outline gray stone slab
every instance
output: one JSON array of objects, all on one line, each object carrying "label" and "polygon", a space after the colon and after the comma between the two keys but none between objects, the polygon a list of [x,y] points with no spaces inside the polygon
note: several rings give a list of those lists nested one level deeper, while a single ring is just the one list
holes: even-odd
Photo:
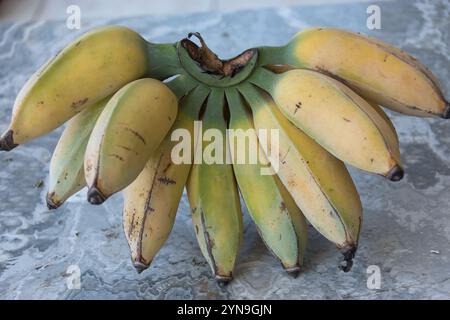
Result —
[{"label": "gray stone slab", "polygon": [[[174,229],[167,243],[158,255],[150,269],[138,275],[130,263],[128,249],[121,227],[121,195],[116,195],[100,207],[87,205],[84,190],[57,211],[47,211],[44,201],[49,160],[61,129],[8,153],[0,154],[0,298],[7,299],[168,299],[231,298],[312,299],[323,298],[346,299],[407,299],[450,298],[450,199],[448,192],[450,185],[450,122],[433,119],[418,119],[389,113],[398,129],[407,175],[400,183],[390,183],[379,177],[351,169],[362,198],[365,214],[359,249],[353,270],[345,275],[336,268],[340,257],[334,246],[311,229],[304,272],[296,279],[290,278],[266,250],[246,213],[244,243],[236,269],[234,282],[222,289],[211,279],[210,271],[197,246],[191,222],[187,200],[183,197]],[[450,97],[450,6],[447,0],[434,1],[399,1],[378,3],[382,11],[382,30],[373,32],[365,29],[367,3],[257,10],[222,14],[208,13],[163,17],[138,17],[125,19],[83,21],[83,30],[69,31],[63,21],[32,22],[19,24],[0,24],[0,130],[6,128],[15,96],[25,81],[41,64],[78,35],[97,25],[120,24],[129,26],[155,42],[174,42],[193,30],[201,32],[211,47],[224,57],[230,57],[249,47],[265,44],[276,45],[286,42],[296,31],[307,26],[335,26],[374,35],[412,53],[431,69],[441,81],[446,95]],[[367,267],[376,264],[381,269],[382,281],[380,290],[367,289]],[[71,290],[66,286],[67,270],[72,265],[79,266],[81,273],[81,290]],[[39,180],[44,180],[44,188],[35,187]]]}]

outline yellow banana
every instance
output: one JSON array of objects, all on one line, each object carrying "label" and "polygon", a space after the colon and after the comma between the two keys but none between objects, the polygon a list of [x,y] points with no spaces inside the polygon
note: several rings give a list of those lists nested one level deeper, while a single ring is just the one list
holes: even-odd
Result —
[{"label": "yellow banana", "polygon": [[393,181],[401,180],[403,173],[396,134],[382,116],[367,102],[341,83],[327,76],[314,71],[301,69],[291,70],[278,75],[266,69],[260,69],[255,72],[251,81],[269,92],[278,106],[286,117],[299,128],[309,135],[331,153],[340,159],[360,169],[382,175]]},{"label": "yellow banana", "polygon": [[106,98],[86,109],[85,109],[70,120],[69,121],[56,146],[50,163],[49,176],[49,188],[46,199],[47,205],[49,209],[56,209],[68,198],[86,186],[84,174],[84,157],[87,144],[91,133],[97,119],[110,98]]},{"label": "yellow banana", "polygon": [[[251,217],[255,223],[261,237],[268,248],[280,261],[285,270],[295,275],[300,271],[306,245],[307,231],[305,218],[283,186],[278,182],[278,178],[263,171],[268,162],[263,152],[259,152],[258,138],[253,126],[251,115],[247,112],[239,94],[234,87],[226,91],[227,100],[231,114],[229,126],[229,139],[234,171],[238,185]],[[249,162],[251,158],[250,152],[255,152],[256,156],[254,163]]]},{"label": "yellow banana", "polygon": [[[141,272],[149,266],[155,256],[167,239],[173,226],[177,210],[189,172],[192,161],[192,156],[187,163],[175,164],[172,160],[172,151],[177,142],[172,141],[171,134],[168,134],[156,152],[151,156],[146,165],[135,181],[123,190],[124,198],[123,223],[125,233],[131,252],[132,262],[137,271]],[[187,130],[192,138],[194,134],[194,122],[197,118],[201,107],[209,92],[206,87],[199,87],[180,101],[181,107],[176,120],[172,128],[172,132],[177,129]]]},{"label": "yellow banana", "polygon": [[75,40],[34,74],[22,88],[15,101],[11,123],[0,139],[0,149],[9,150],[20,144],[49,132],[59,126],[86,107],[94,104],[98,101],[113,93],[128,82],[145,76],[148,69],[146,42],[139,34],[125,27],[112,26],[93,30]]},{"label": "yellow banana", "polygon": [[117,92],[110,100],[99,117],[90,137],[87,147],[84,162],[85,175],[88,188],[88,201],[94,204],[100,204],[114,193],[121,190],[134,181],[144,167],[151,154],[156,150],[174,122],[177,114],[177,98],[165,84],[157,80],[146,78],[129,83]]},{"label": "yellow banana", "polygon": [[223,89],[213,88],[209,97],[203,120],[203,128],[206,136],[208,129],[216,130],[215,141],[209,145],[201,140],[197,140],[196,145],[205,155],[208,151],[214,153],[210,148],[212,144],[216,147],[215,161],[211,162],[207,159],[203,159],[203,163],[199,164],[194,162],[188,179],[187,190],[192,212],[192,217],[195,228],[195,233],[202,253],[209,264],[217,281],[221,283],[228,283],[231,279],[242,236],[242,216],[239,196],[232,166],[226,163],[226,155],[216,153],[226,149],[226,143],[224,139],[226,135],[226,123],[223,117],[224,105],[224,94]]},{"label": "yellow banana", "polygon": [[266,47],[260,49],[260,61],[261,65],[270,64],[284,64],[304,68],[319,70],[343,81],[363,97],[376,103],[401,113],[418,116],[430,116],[434,115],[446,118],[450,118],[450,105],[446,100],[435,76],[424,66],[414,58],[401,50],[379,40],[339,29],[319,28],[312,28],[299,33],[284,47]]},{"label": "yellow banana", "polygon": [[341,250],[347,263],[343,270],[348,271],[352,264],[352,259],[356,250],[362,218],[362,208],[358,193],[350,176],[344,164],[290,123],[280,112],[271,98],[248,83],[239,86],[240,91],[252,108],[254,124],[259,136],[261,130],[279,130],[279,141],[270,141],[270,143],[260,143],[271,163],[276,161],[278,166],[278,176],[308,220],[318,231],[328,239],[336,244]]}]

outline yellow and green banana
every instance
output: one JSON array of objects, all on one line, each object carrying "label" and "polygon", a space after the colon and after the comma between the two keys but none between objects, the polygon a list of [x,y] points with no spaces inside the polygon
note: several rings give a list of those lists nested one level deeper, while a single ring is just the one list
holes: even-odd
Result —
[{"label": "yellow and green banana", "polygon": [[85,176],[88,188],[88,201],[93,204],[100,204],[114,193],[121,190],[131,183],[141,172],[152,153],[157,149],[171,127],[176,117],[178,108],[176,95],[163,83],[154,79],[145,78],[131,82],[118,91],[109,101],[100,115],[90,137],[86,150],[84,161]]},{"label": "yellow and green banana", "polygon": [[86,186],[84,171],[84,156],[89,138],[98,117],[110,98],[105,98],[89,108],[85,109],[70,120],[62,134],[56,146],[50,163],[49,176],[49,187],[46,200],[47,206],[51,209],[56,209],[68,198]]},{"label": "yellow and green banana", "polygon": [[450,118],[450,106],[443,93],[435,76],[415,58],[403,51],[379,40],[359,34],[332,28],[311,28],[300,32],[294,36],[287,45],[279,47],[260,47],[260,65],[287,65],[299,68],[313,69],[333,77],[349,86],[366,99],[375,103],[404,114],[418,116],[438,116],[444,118]]},{"label": "yellow and green banana", "polygon": [[198,87],[180,100],[180,110],[172,129],[172,134],[168,134],[157,151],[152,154],[145,167],[136,179],[123,191],[124,199],[123,222],[124,232],[130,248],[133,265],[140,272],[147,268],[168,237],[173,226],[179,202],[183,192],[191,166],[193,153],[187,163],[174,163],[172,156],[173,149],[177,142],[172,136],[175,130],[182,130],[194,137],[194,121],[197,120],[200,109],[209,92],[208,87]]},{"label": "yellow and green banana", "polygon": [[242,236],[242,216],[239,195],[232,165],[227,163],[227,152],[219,152],[219,150],[226,150],[226,141],[222,138],[226,138],[226,123],[223,117],[225,104],[224,90],[214,88],[209,95],[203,120],[203,130],[215,130],[216,135],[209,138],[214,139],[215,151],[209,148],[212,146],[203,141],[196,141],[196,148],[200,148],[205,153],[209,153],[210,159],[203,159],[203,163],[193,164],[187,185],[187,191],[192,213],[192,218],[195,229],[195,233],[201,250],[205,258],[208,262],[217,281],[227,284],[232,278]]},{"label": "yellow and green banana", "polygon": [[[268,162],[263,152],[258,152],[260,148],[256,132],[253,126],[253,121],[236,89],[232,87],[226,93],[231,115],[228,129],[234,130],[229,138],[234,171],[239,188],[251,216],[264,242],[269,249],[280,261],[283,267],[290,273],[295,274],[299,272],[302,264],[307,238],[306,222],[302,213],[295,204],[289,194],[279,182],[277,176],[273,174],[268,174],[264,171]],[[256,151],[255,163],[250,163],[251,156],[249,150]],[[238,157],[244,157],[241,161]]]},{"label": "yellow and green banana", "polygon": [[[356,188],[344,162],[363,170],[397,181],[404,177],[398,138],[394,126],[379,105],[408,115],[450,117],[450,107],[434,75],[410,55],[379,40],[337,29],[323,28],[308,29],[298,34],[285,46],[252,48],[231,59],[223,60],[208,48],[200,34],[191,32],[187,38],[172,44],[158,44],[147,41],[134,31],[121,26],[110,26],[92,30],[74,41],[32,75],[19,93],[14,104],[10,123],[0,138],[0,150],[7,151],[53,130],[68,121],[52,156],[49,173],[48,207],[54,209],[83,187],[88,186],[88,202],[99,205],[113,194],[124,191],[123,225],[133,264],[139,272],[149,267],[168,237],[174,224],[179,202],[186,186],[198,244],[216,279],[223,284],[231,281],[237,261],[243,231],[239,191],[262,239],[271,253],[279,260],[286,271],[296,275],[301,270],[306,250],[307,221],[344,254],[344,271],[350,270],[359,241],[362,219],[362,205]],[[193,123],[200,119],[202,131]]]}]

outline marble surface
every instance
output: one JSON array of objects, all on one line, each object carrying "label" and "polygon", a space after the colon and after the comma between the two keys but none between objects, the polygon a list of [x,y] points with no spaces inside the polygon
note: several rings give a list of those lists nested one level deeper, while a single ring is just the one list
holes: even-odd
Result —
[{"label": "marble surface", "polygon": [[[211,278],[209,269],[196,244],[185,195],[182,201],[174,229],[167,243],[148,270],[138,275],[130,263],[128,249],[121,227],[121,196],[117,195],[101,206],[91,206],[85,203],[85,191],[80,192],[58,211],[47,211],[44,201],[49,160],[61,129],[8,153],[0,154],[0,299],[214,299],[219,298],[324,299],[411,299],[450,299],[450,196],[450,121],[404,117],[389,113],[398,129],[407,176],[399,183],[391,183],[379,177],[351,169],[362,198],[365,214],[359,249],[352,271],[345,274],[336,268],[341,257],[334,246],[311,229],[304,271],[296,280],[286,275],[276,261],[266,250],[246,213],[244,243],[236,269],[234,281],[223,289]],[[13,23],[0,23],[0,130],[6,128],[15,96],[25,81],[42,63],[79,34],[94,26],[108,24],[122,24],[133,28],[155,42],[176,41],[191,31],[200,31],[211,47],[224,57],[231,56],[249,47],[265,44],[277,45],[285,42],[298,30],[311,25],[335,26],[374,35],[408,51],[425,63],[441,80],[446,96],[450,97],[450,6],[447,0],[434,1],[399,1],[378,3],[382,11],[382,30],[370,31],[366,28],[367,3],[256,10],[222,14],[208,13],[163,17],[148,16],[123,19],[83,21],[83,29],[75,31],[67,30],[64,21]],[[381,287],[377,290],[367,288],[367,267],[377,265],[381,271]],[[81,276],[80,289],[67,288],[72,266],[79,268]]]}]

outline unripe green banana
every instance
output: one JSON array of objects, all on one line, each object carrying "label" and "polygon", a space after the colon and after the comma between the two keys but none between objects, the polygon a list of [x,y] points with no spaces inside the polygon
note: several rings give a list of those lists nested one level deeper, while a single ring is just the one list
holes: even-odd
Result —
[{"label": "unripe green banana", "polygon": [[238,87],[251,107],[255,128],[260,136],[260,129],[267,130],[278,130],[279,140],[260,144],[263,149],[274,167],[278,167],[278,176],[305,216],[314,227],[329,240],[335,243],[344,255],[347,265],[342,268],[347,272],[351,267],[354,254],[356,250],[362,219],[362,206],[355,186],[344,164],[337,159],[304,133],[291,124],[279,110],[271,98],[250,84],[244,83]]},{"label": "unripe green banana", "polygon": [[56,146],[50,163],[49,176],[49,188],[46,199],[47,205],[49,209],[56,209],[65,202],[65,200],[86,186],[84,174],[84,157],[87,144],[91,133],[98,117],[110,98],[109,97],[98,102],[89,108],[85,109],[68,121],[67,126],[63,132]]},{"label": "unripe green banana", "polygon": [[[147,75],[165,77],[170,76],[175,69],[176,53],[174,45],[156,45],[148,43],[137,33],[127,28],[118,26],[110,26],[92,30],[74,41],[52,59],[42,66],[27,82],[22,88],[15,101],[11,123],[0,139],[0,149],[9,150],[32,139],[47,133],[58,127],[83,109],[92,105],[115,92],[129,82],[143,77]],[[162,70],[166,71],[165,75]]]},{"label": "unripe green banana", "polygon": [[84,162],[85,175],[88,188],[88,201],[93,204],[100,204],[114,193],[121,190],[134,181],[144,167],[151,154],[157,149],[175,120],[178,106],[176,97],[164,83],[154,79],[145,78],[131,82],[114,94],[102,112],[91,134],[87,147]]},{"label": "unripe green banana", "polygon": [[[224,284],[231,280],[242,236],[242,216],[239,196],[232,166],[226,162],[226,151],[221,155],[216,155],[217,162],[205,163],[205,158],[201,164],[194,163],[188,179],[187,190],[192,212],[192,217],[195,228],[195,233],[202,253],[209,264],[217,281]],[[203,120],[203,130],[213,129],[218,130],[214,145],[221,150],[226,150],[226,123],[223,115],[224,109],[224,89],[214,88],[209,96]],[[207,143],[202,140],[198,140],[195,145],[205,154],[210,150]]]},{"label": "unripe green banana", "polygon": [[403,176],[403,172],[396,134],[386,120],[364,100],[343,84],[325,75],[311,70],[297,69],[277,74],[262,68],[255,71],[251,81],[269,92],[284,115],[296,126],[302,130],[331,153],[340,159],[360,169],[382,175],[393,181],[399,181]]},{"label": "unripe green banana", "polygon": [[450,118],[450,105],[444,96],[436,78],[429,70],[413,57],[397,48],[379,40],[339,29],[323,28],[311,28],[298,33],[288,44],[282,47],[265,47],[259,49],[260,57],[259,65],[276,64],[284,64],[299,68],[314,69],[331,75],[343,81],[363,97],[380,105],[405,114],[419,116],[439,116],[445,118]]},{"label": "unripe green banana", "polygon": [[[177,142],[172,140],[172,135],[168,134],[157,151],[151,156],[146,165],[135,181],[123,190],[124,198],[123,224],[125,235],[129,245],[133,264],[137,271],[140,272],[149,267],[152,261],[167,239],[173,226],[179,202],[183,192],[192,162],[193,153],[187,163],[175,164],[172,159],[172,151]],[[171,131],[179,129],[187,130],[192,138],[194,135],[194,121],[197,120],[200,109],[209,92],[208,87],[199,87],[180,101],[181,108]],[[190,151],[193,147],[192,140]]]},{"label": "unripe green banana", "polygon": [[[263,171],[270,169],[265,166],[268,162],[263,151],[259,151],[258,139],[252,123],[251,115],[247,112],[239,94],[234,87],[226,91],[227,100],[231,115],[229,126],[230,131],[229,136],[231,154],[233,162],[233,168],[240,191],[248,209],[249,213],[256,225],[259,233],[264,242],[273,255],[279,259],[283,267],[289,273],[295,275],[300,271],[306,245],[307,231],[305,218],[283,186],[277,182],[277,176]],[[256,153],[254,163],[250,162],[252,151]]]}]

